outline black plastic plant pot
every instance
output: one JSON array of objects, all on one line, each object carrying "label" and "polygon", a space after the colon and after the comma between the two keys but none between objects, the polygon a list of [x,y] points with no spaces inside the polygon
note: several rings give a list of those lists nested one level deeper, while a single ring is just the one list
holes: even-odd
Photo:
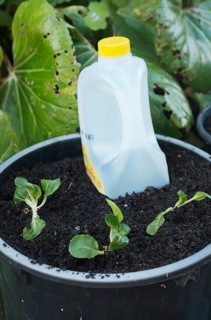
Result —
[{"label": "black plastic plant pot", "polygon": [[211,153],[211,105],[209,105],[200,112],[197,118],[197,120],[196,124],[198,133],[205,143],[205,150]]},{"label": "black plastic plant pot", "polygon": [[[40,265],[35,263],[9,246],[4,241],[0,239],[0,285],[2,292],[7,320],[135,320],[211,320],[211,244],[193,255],[180,261],[162,267],[142,271],[120,274],[96,274],[92,277],[87,273],[71,271],[65,271],[45,265]],[[24,166],[33,164],[40,161],[47,162],[58,160],[67,156],[81,155],[81,143],[79,135],[70,135],[43,142],[22,151],[3,163],[0,168],[0,184],[6,179],[11,171],[19,169]],[[161,136],[157,136],[162,143],[178,145],[198,154],[209,161],[211,160],[208,154],[183,142],[174,139]]]}]

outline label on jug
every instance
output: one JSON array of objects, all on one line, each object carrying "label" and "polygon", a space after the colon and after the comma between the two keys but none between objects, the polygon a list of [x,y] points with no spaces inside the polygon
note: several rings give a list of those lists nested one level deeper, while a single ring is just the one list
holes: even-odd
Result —
[{"label": "label on jug", "polygon": [[82,149],[84,161],[85,166],[86,170],[86,171],[92,182],[97,189],[97,190],[103,194],[105,194],[104,186],[103,186],[102,182],[99,177],[93,165],[89,156],[88,151],[84,144],[82,144]]}]

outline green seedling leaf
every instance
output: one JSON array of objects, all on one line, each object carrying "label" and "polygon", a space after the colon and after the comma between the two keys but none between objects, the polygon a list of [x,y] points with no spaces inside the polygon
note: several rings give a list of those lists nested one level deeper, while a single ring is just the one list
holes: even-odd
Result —
[{"label": "green seedling leaf", "polygon": [[74,132],[78,129],[78,118],[76,94],[77,92],[77,79],[79,71],[79,66],[74,55],[74,47],[68,29],[67,24],[58,16],[58,12],[45,0],[32,0],[22,2],[19,6],[15,14],[12,25],[13,40],[13,57],[14,65],[9,68],[9,76],[3,80],[0,86],[0,108],[6,112],[17,137],[19,148],[24,148],[37,142],[61,135]]},{"label": "green seedling leaf", "polygon": [[111,208],[114,214],[110,214],[105,217],[105,221],[107,225],[111,228],[110,231],[110,237],[109,235],[110,241],[110,245],[109,243],[108,251],[112,251],[121,248],[129,243],[129,239],[125,236],[130,232],[130,227],[127,225],[120,222],[123,220],[123,215],[119,207],[112,201],[108,199],[106,199],[106,200],[108,204]]},{"label": "green seedling leaf", "polygon": [[90,259],[95,257],[98,255],[103,255],[104,253],[104,251],[100,251],[99,248],[99,246],[97,242],[92,236],[88,235],[76,235],[70,242],[69,248],[69,252],[73,257],[77,258]]},{"label": "green seedling leaf", "polygon": [[179,198],[178,202],[175,204],[175,207],[177,207],[186,202],[187,200],[187,195],[181,190],[179,190],[177,194]]},{"label": "green seedling leaf", "polygon": [[39,218],[38,214],[37,217],[33,219],[32,218],[31,227],[29,228],[25,227],[23,230],[23,238],[26,240],[31,240],[35,238],[40,235],[40,234],[45,227],[46,225],[45,221]]},{"label": "green seedling leaf", "polygon": [[[125,237],[126,235],[130,233],[130,229],[131,230],[129,226],[125,224],[119,224],[117,228],[115,228],[111,229],[110,234],[110,240],[111,244],[110,245],[115,243],[115,249],[116,247],[120,248],[122,247],[122,243],[127,243],[127,245],[129,241],[127,237]],[[113,247],[114,249],[114,246],[112,246]],[[127,241],[126,239],[127,238]]]},{"label": "green seedling leaf", "polygon": [[[119,236],[115,235],[113,240],[110,244],[108,248],[108,251],[112,251],[123,248],[124,246],[128,245],[129,241],[128,237],[126,236]],[[115,231],[114,229],[113,231]]]},{"label": "green seedling leaf", "polygon": [[38,185],[30,183],[28,183],[25,185],[25,189],[27,190],[29,198],[31,199],[35,199],[35,201],[39,200],[39,197],[40,199],[42,193],[40,187]]},{"label": "green seedling leaf", "polygon": [[15,178],[15,186],[20,187],[18,188],[25,187],[27,185],[28,181],[26,178],[22,177],[19,177]]},{"label": "green seedling leaf", "polygon": [[33,203],[36,204],[42,193],[40,187],[34,184],[29,183],[26,178],[21,177],[17,177],[15,180],[16,190],[15,189],[14,200],[17,202],[24,202],[28,204],[28,205]]},{"label": "green seedling leaf", "polygon": [[131,229],[130,228],[127,224],[121,223],[118,228],[118,231],[121,236],[125,236],[130,233]]},{"label": "green seedling leaf", "polygon": [[59,187],[61,184],[61,180],[58,178],[54,180],[47,180],[42,179],[41,182],[42,189],[44,192],[44,196],[48,197],[49,196],[53,194]]},{"label": "green seedling leaf", "polygon": [[118,219],[119,223],[121,223],[123,219],[123,215],[121,210],[120,209],[114,202],[109,199],[106,199],[106,200],[108,204],[111,208],[113,213]]},{"label": "green seedling leaf", "polygon": [[[118,207],[112,200],[106,199],[107,202],[112,209],[113,213],[106,215],[105,220],[106,224],[110,227],[110,243],[108,247],[108,251],[112,251],[123,247],[129,243],[129,240],[126,235],[130,232],[130,227],[125,224],[119,222],[123,220],[123,216],[121,211]],[[95,257],[95,256],[104,254],[104,251],[99,251],[99,246],[96,240],[92,236],[88,235],[76,235],[70,242],[69,249],[69,253],[76,258],[83,258],[90,259]]]},{"label": "green seedling leaf", "polygon": [[41,198],[42,193],[40,187],[35,184],[31,183],[27,183],[25,187],[27,191],[30,198],[34,198],[35,200],[39,200],[40,196]]},{"label": "green seedling leaf", "polygon": [[14,198],[14,202],[19,203],[25,202],[27,198],[28,194],[27,190],[25,188],[21,189],[23,188],[17,188],[15,189]]},{"label": "green seedling leaf", "polygon": [[110,241],[111,243],[116,242],[118,242],[121,238],[121,237],[117,229],[111,229],[110,232]]},{"label": "green seedling leaf", "polygon": [[198,201],[205,200],[203,199],[207,198],[211,199],[211,195],[208,194],[204,192],[199,192],[201,191],[197,192],[196,192],[194,196],[193,195],[192,200]]},{"label": "green seedling leaf", "polygon": [[118,228],[119,224],[118,218],[114,215],[112,214],[108,214],[110,215],[106,215],[105,220],[106,224],[111,228],[113,229]]},{"label": "green seedling leaf", "polygon": [[198,191],[200,192],[196,192],[193,197],[187,200],[187,199],[186,197],[186,201],[182,202],[178,207],[185,205],[195,200],[196,201],[200,201],[206,199],[204,198],[208,198],[211,199],[211,196],[208,194],[204,192]]},{"label": "green seedling leaf", "polygon": [[164,224],[165,220],[163,212],[161,212],[147,227],[146,231],[149,235],[154,236],[163,224]]}]

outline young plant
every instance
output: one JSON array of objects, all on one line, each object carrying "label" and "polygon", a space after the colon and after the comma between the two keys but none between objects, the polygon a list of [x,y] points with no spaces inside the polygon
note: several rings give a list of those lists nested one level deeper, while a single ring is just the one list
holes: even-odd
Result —
[{"label": "young plant", "polygon": [[[32,212],[32,217],[30,227],[25,227],[23,230],[23,238],[26,240],[31,240],[38,236],[42,231],[45,228],[46,224],[44,220],[40,218],[38,214],[38,210],[46,203],[47,197],[53,194],[59,187],[61,183],[60,179],[58,178],[54,180],[41,180],[41,184],[42,190],[38,185],[27,182],[29,181],[23,177],[17,177],[15,180],[15,185],[16,187],[14,195],[14,200],[16,203],[20,203],[24,202],[31,208]],[[42,201],[38,206],[38,201],[42,195],[42,191],[44,192]]]},{"label": "young plant", "polygon": [[106,224],[110,227],[110,243],[108,249],[108,251],[112,251],[118,249],[119,249],[125,246],[129,243],[129,240],[127,236],[130,232],[130,228],[127,224],[121,223],[123,219],[123,215],[119,207],[112,201],[108,199],[106,199],[107,202],[111,208],[114,214],[110,214],[106,215],[105,220]]},{"label": "young plant", "polygon": [[187,199],[187,195],[181,190],[179,190],[177,194],[179,198],[174,207],[170,207],[168,208],[164,211],[158,214],[154,220],[148,225],[146,231],[149,235],[154,236],[158,231],[165,221],[165,217],[164,217],[167,213],[187,204],[193,201],[200,201],[206,198],[207,198],[211,199],[211,195],[208,194],[200,191],[195,193],[193,197],[189,199]]},{"label": "young plant", "polygon": [[[130,227],[125,224],[121,223],[123,219],[123,215],[120,209],[112,200],[106,199],[107,203],[112,208],[113,214],[106,215],[105,220],[106,224],[111,228],[110,233],[110,243],[107,251],[112,251],[123,247],[129,243],[129,238],[128,240],[127,235],[130,231]],[[73,257],[78,258],[86,258],[88,259],[96,257],[98,255],[103,255],[105,251],[100,251],[98,243],[92,236],[83,234],[81,235],[77,235],[70,240],[69,248],[69,252]]]}]

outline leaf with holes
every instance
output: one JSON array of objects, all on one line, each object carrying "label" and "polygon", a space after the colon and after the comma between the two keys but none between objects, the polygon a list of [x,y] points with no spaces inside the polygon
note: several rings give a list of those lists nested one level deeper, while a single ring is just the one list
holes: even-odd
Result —
[{"label": "leaf with holes", "polygon": [[57,16],[57,11],[45,0],[32,0],[21,3],[16,12],[12,25],[12,31],[14,40],[13,45],[13,52],[14,68],[10,67],[10,74],[4,81],[0,88],[0,103],[1,107],[7,114],[16,134],[21,148],[46,139],[60,135],[75,132],[78,127],[78,120],[76,96],[76,86],[79,69],[79,65],[74,56],[74,51],[73,44],[66,23]]},{"label": "leaf with holes", "polygon": [[147,2],[149,1],[144,0],[136,10],[144,21],[150,23],[154,23],[157,31],[155,39],[157,52],[167,69],[180,77],[185,84],[190,86],[200,92],[206,92],[210,90],[211,86],[211,26],[210,22],[211,10],[211,1],[200,1],[196,2],[192,5],[184,7],[184,1],[180,0],[174,1],[161,0]]},{"label": "leaf with holes", "polygon": [[6,113],[0,110],[0,135],[1,139],[0,148],[0,164],[17,152],[18,152],[17,139]]},{"label": "leaf with holes", "polygon": [[149,95],[152,112],[153,121],[156,132],[180,138],[182,137],[183,133],[187,132],[191,129],[193,122],[193,117],[192,112],[187,99],[182,89],[175,79],[168,73],[159,66],[155,64],[148,62],[149,78],[149,86],[150,90]]},{"label": "leaf with holes", "polygon": [[98,54],[96,50],[92,44],[75,28],[69,25],[69,29],[76,51],[77,61],[81,64],[81,68],[84,68],[88,66],[97,61]]},{"label": "leaf with holes", "polygon": [[130,39],[131,45],[131,50],[134,55],[142,58],[146,61],[148,70],[149,90],[149,94],[151,111],[154,128],[157,133],[180,138],[182,137],[183,133],[188,132],[191,128],[193,121],[193,115],[187,99],[182,89],[178,83],[169,73],[165,71],[160,63],[155,51],[154,42],[154,37],[155,35],[153,27],[146,23],[142,24],[138,18],[138,16],[133,13],[132,8],[133,2],[129,7],[118,10],[117,14],[112,11],[112,16],[115,22],[115,31],[117,35],[125,35]]},{"label": "leaf with holes", "polygon": [[[153,123],[156,133],[172,136],[178,138],[182,137],[183,133],[187,132],[191,129],[193,122],[193,115],[187,99],[182,89],[176,80],[159,65],[149,58],[146,58],[147,65],[148,69],[149,93],[150,104]],[[136,55],[141,57],[143,53],[139,50],[135,49],[133,51]]]}]

